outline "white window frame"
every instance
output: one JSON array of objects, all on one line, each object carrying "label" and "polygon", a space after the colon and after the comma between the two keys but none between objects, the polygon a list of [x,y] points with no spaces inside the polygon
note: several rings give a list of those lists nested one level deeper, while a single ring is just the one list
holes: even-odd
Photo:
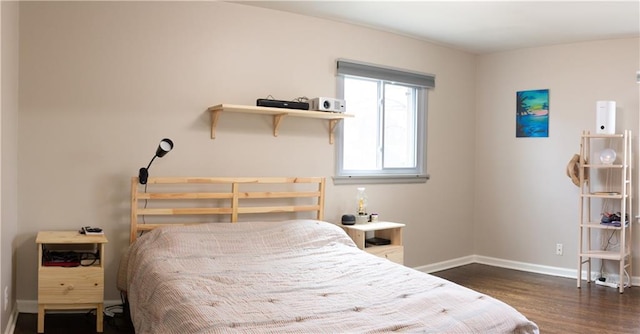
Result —
[{"label": "white window frame", "polygon": [[[427,162],[426,154],[427,142],[427,89],[435,87],[435,77],[430,75],[340,59],[338,63],[337,94],[338,98],[344,99],[344,81],[346,77],[359,78],[377,81],[383,84],[391,84],[395,83],[414,88],[416,101],[415,106],[416,135],[415,152],[416,164],[414,168],[382,168],[375,170],[345,170],[343,157],[344,153],[344,122],[357,121],[357,117],[343,120],[336,129],[336,174],[334,178],[334,184],[392,183],[416,183],[425,182],[430,178],[426,172]],[[378,102],[378,117],[384,113],[384,102]],[[383,141],[384,133],[382,129],[378,135],[378,142]],[[346,101],[346,111],[349,112],[349,101]],[[384,155],[384,151],[379,153]]]}]

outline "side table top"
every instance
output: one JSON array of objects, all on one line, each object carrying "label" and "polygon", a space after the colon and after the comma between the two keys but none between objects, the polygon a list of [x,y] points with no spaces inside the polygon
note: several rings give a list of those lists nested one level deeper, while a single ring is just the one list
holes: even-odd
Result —
[{"label": "side table top", "polygon": [[361,224],[349,225],[340,225],[344,228],[364,231],[371,231],[388,229],[405,227],[406,225],[402,223],[388,222],[380,221],[382,222],[370,222]]},{"label": "side table top", "polygon": [[77,231],[41,231],[37,233],[36,242],[38,244],[77,244],[100,243],[106,243],[109,241],[104,234],[94,235],[87,235],[81,234]]}]

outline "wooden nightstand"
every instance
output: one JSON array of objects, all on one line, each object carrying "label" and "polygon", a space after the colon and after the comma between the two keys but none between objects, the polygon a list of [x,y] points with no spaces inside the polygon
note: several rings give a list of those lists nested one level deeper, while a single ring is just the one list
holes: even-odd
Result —
[{"label": "wooden nightstand", "polygon": [[[405,224],[390,222],[372,222],[370,223],[351,225],[341,225],[346,232],[356,244],[358,248],[362,249],[369,253],[382,257],[399,264],[403,264],[404,250],[402,239],[402,228],[405,227]],[[390,240],[392,244],[381,246],[370,246],[365,244],[366,232],[373,231],[374,237],[384,238]]]},{"label": "wooden nightstand", "polygon": [[[96,309],[96,332],[103,332],[104,284],[104,246],[108,241],[104,235],[84,235],[74,231],[42,231],[37,234],[36,242],[38,249],[38,316],[37,333],[44,333],[44,321],[45,311],[49,309],[58,310],[67,310]],[[49,248],[73,250],[79,247],[88,247],[93,246],[97,255],[98,260],[89,265],[68,267],[52,265],[44,260],[47,256],[43,253]]]}]

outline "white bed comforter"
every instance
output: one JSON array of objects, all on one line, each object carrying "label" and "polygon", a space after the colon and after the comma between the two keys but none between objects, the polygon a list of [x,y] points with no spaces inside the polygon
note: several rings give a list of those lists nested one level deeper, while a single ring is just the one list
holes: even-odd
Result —
[{"label": "white bed comforter", "polygon": [[439,333],[538,333],[538,327],[509,305],[485,295],[436,277],[391,262],[359,250],[340,227],[329,223],[311,220],[296,220],[284,222],[222,223],[157,229],[142,236],[131,247],[128,263],[128,296],[136,333],[213,333],[226,332],[321,333],[388,332],[397,331]]}]

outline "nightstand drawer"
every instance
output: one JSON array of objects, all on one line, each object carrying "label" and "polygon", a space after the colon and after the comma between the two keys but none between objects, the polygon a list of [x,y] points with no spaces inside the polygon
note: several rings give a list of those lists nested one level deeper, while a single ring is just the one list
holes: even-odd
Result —
[{"label": "nightstand drawer", "polygon": [[371,254],[381,257],[385,258],[391,261],[399,264],[403,264],[403,246],[393,245],[386,246],[374,246],[365,248],[365,251]]},{"label": "nightstand drawer", "polygon": [[102,303],[104,296],[104,280],[103,269],[98,267],[75,267],[71,268],[49,267],[42,267],[39,269],[38,290],[38,302],[41,304],[52,304],[57,303],[64,304],[87,303]]}]

